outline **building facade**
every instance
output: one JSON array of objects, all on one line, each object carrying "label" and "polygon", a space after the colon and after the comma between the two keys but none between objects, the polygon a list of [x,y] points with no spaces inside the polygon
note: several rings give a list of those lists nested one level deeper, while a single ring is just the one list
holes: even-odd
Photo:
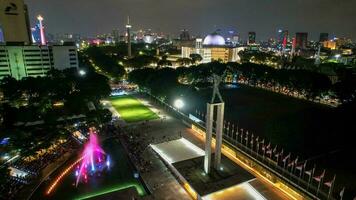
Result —
[{"label": "building facade", "polygon": [[27,7],[22,0],[0,0],[0,25],[2,29],[3,34],[4,42],[23,42],[26,44],[30,44],[31,42],[30,26]]},{"label": "building facade", "polygon": [[252,45],[256,43],[256,32],[248,32],[248,39],[247,43],[248,45]]},{"label": "building facade", "polygon": [[184,58],[189,58],[191,54],[198,54],[203,58],[201,62],[204,63],[208,63],[213,61],[230,62],[239,62],[240,60],[239,54],[238,56],[239,51],[243,50],[245,48],[238,47],[240,48],[235,47],[227,46],[226,47],[224,38],[216,33],[215,33],[208,35],[203,41],[200,37],[196,39],[195,47],[187,46],[181,48],[182,52],[181,53],[181,57]]},{"label": "building facade", "polygon": [[14,46],[4,45],[0,47],[0,80],[6,76],[11,76],[16,79],[19,80],[25,77],[30,77],[45,76],[48,71],[53,68],[61,70],[68,68],[78,68],[78,58],[77,51],[75,46],[42,46],[26,45]]},{"label": "building facade", "polygon": [[297,32],[296,35],[296,49],[305,49],[307,48],[308,40],[308,33],[304,32]]}]

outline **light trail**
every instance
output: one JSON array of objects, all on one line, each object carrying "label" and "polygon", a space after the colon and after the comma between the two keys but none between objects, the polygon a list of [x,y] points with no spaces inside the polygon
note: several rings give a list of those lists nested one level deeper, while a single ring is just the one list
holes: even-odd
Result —
[{"label": "light trail", "polygon": [[55,180],[48,189],[46,193],[48,195],[54,190],[57,185],[66,174],[76,165],[82,160],[84,159],[84,156],[80,158],[73,163],[62,172]]}]

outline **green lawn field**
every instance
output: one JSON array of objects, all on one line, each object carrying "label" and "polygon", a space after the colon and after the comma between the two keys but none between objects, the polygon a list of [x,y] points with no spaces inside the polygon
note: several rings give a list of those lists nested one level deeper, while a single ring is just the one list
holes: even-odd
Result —
[{"label": "green lawn field", "polygon": [[133,122],[137,122],[146,120],[150,120],[159,118],[157,114],[156,114],[143,104],[135,98],[129,95],[123,95],[125,96],[113,97],[110,99],[113,107],[117,110],[123,120],[124,119],[127,123]]}]

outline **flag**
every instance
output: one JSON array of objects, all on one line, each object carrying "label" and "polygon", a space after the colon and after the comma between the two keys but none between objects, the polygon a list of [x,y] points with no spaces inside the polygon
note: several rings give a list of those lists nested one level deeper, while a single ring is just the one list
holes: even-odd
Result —
[{"label": "flag", "polygon": [[289,153],[283,160],[283,162],[287,162],[285,161],[290,158],[291,154]]},{"label": "flag", "polygon": [[295,166],[298,162],[298,157],[299,159],[298,155],[294,162]]},{"label": "flag", "polygon": [[266,145],[262,144],[262,150],[265,151],[265,146]]},{"label": "flag", "polygon": [[256,143],[259,143],[259,135],[256,139]]},{"label": "flag", "polygon": [[324,170],[321,175],[314,177],[313,176],[314,180],[315,180],[319,182],[321,181],[321,178],[322,180],[325,175],[325,170]]},{"label": "flag", "polygon": [[282,148],[281,152],[280,152],[274,155],[276,156],[274,157],[278,157],[283,155],[283,150]]},{"label": "flag", "polygon": [[277,144],[273,150],[273,153],[276,153],[277,149],[277,145],[278,146]]},{"label": "flag", "polygon": [[272,154],[272,150],[270,149],[266,151],[266,154]]},{"label": "flag", "polygon": [[265,142],[265,140],[264,139],[259,143],[264,144]]},{"label": "flag", "polygon": [[293,161],[291,162],[287,165],[289,167],[294,166],[295,162]]},{"label": "flag", "polygon": [[310,176],[314,173],[315,169],[315,165],[314,168],[308,171],[305,171],[305,175],[306,174]]},{"label": "flag", "polygon": [[334,175],[334,178],[328,182],[323,183],[330,188],[331,188],[331,187],[333,184],[336,178],[336,175]]},{"label": "flag", "polygon": [[271,144],[269,143],[266,148],[269,149],[270,149]]},{"label": "flag", "polygon": [[284,152],[283,148],[279,154],[279,156],[283,157]]},{"label": "flag", "polygon": [[296,166],[296,169],[301,171],[302,169],[306,167],[306,165],[307,161],[304,162],[306,163]]},{"label": "flag", "polygon": [[340,196],[342,200],[345,190],[345,187],[342,187],[344,188],[340,191]]}]

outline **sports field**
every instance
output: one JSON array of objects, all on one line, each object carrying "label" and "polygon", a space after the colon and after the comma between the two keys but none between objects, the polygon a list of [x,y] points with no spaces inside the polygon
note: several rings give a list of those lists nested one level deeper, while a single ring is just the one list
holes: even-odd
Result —
[{"label": "sports field", "polygon": [[136,98],[129,95],[123,95],[125,96],[113,97],[110,99],[113,107],[117,110],[123,120],[124,119],[127,123],[133,122],[137,122],[146,120],[150,120],[159,118],[157,114],[156,114],[147,107],[140,102]]}]

